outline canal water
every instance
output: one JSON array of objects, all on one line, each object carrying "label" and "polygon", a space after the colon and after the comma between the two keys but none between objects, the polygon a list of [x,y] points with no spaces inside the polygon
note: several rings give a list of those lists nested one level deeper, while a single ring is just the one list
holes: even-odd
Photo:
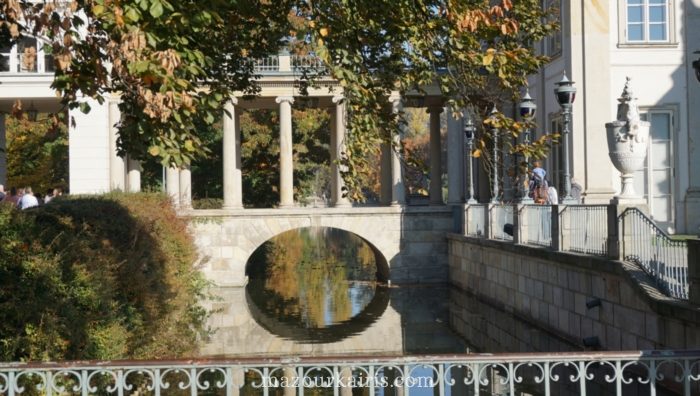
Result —
[{"label": "canal water", "polygon": [[[321,228],[304,228],[283,233],[260,246],[251,257],[247,265],[248,282],[246,287],[214,289],[206,307],[212,312],[208,322],[213,334],[200,346],[199,356],[222,358],[308,356],[312,357],[355,356],[374,358],[385,356],[402,356],[460,353],[537,352],[562,352],[582,349],[448,285],[414,285],[390,286],[378,282],[375,252],[366,242],[357,236],[337,229]],[[482,395],[507,394],[499,380],[504,374],[498,369],[489,369],[493,377],[489,386],[482,387]],[[518,395],[542,394],[541,384],[525,383],[517,385]],[[561,383],[551,390],[558,395],[579,394],[576,386]],[[247,377],[241,394],[262,395],[262,390],[249,386],[257,380]],[[610,394],[609,384],[591,384],[587,385],[591,394]],[[437,395],[437,388],[411,388],[410,395]],[[397,389],[377,387],[374,393],[379,396],[401,395]],[[431,376],[433,372],[427,368],[414,372],[415,376]],[[447,388],[444,396],[468,393]],[[354,388],[352,394],[368,394],[366,388]],[[333,395],[332,388],[309,393]],[[625,394],[649,394],[636,388]],[[562,378],[567,378],[572,372],[561,372]],[[273,394],[291,394],[278,389]]]},{"label": "canal water", "polygon": [[377,269],[374,250],[361,238],[341,230],[326,228],[305,228],[285,232],[267,242],[255,251],[247,265],[249,281],[245,288],[220,288],[212,291],[216,297],[207,307],[213,311],[209,324],[214,332],[200,350],[200,355],[221,357],[260,356],[408,355],[477,352],[495,352],[570,351],[577,347],[447,285],[424,285],[388,286],[377,282]]}]

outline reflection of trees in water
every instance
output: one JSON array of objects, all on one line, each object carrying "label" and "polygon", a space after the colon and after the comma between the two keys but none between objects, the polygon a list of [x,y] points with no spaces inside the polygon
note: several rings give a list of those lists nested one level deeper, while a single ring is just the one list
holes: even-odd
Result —
[{"label": "reflection of trees in water", "polygon": [[[275,298],[266,301],[267,309],[282,317],[298,317],[306,327],[324,327],[329,324],[349,320],[353,314],[353,302],[351,298],[350,285],[352,281],[374,281],[376,277],[376,261],[374,253],[370,246],[360,238],[345,231],[329,228],[318,227],[293,230],[280,234],[264,244],[251,258],[251,266],[250,275],[252,279],[264,279],[264,288],[275,294]],[[358,297],[365,305],[372,298],[363,290],[359,293],[352,293],[352,297]]]}]

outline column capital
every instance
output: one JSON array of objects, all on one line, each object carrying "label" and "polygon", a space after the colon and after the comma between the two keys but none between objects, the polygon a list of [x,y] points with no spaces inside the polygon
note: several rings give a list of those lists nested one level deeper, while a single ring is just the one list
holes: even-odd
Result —
[{"label": "column capital", "polygon": [[332,100],[332,103],[336,104],[340,104],[345,101],[345,99],[344,95],[334,95],[331,100]]},{"label": "column capital", "polygon": [[294,102],[294,97],[292,96],[278,96],[275,100],[276,103],[281,104],[282,102],[286,102],[290,104],[293,104]]}]

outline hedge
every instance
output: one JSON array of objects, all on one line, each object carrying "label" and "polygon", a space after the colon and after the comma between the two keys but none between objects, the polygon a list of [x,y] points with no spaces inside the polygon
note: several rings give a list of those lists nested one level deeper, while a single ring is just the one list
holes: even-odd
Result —
[{"label": "hedge", "polygon": [[0,205],[0,361],[19,361],[79,359],[160,358],[179,357],[193,353],[200,337],[204,335],[206,313],[198,304],[206,284],[194,266],[196,251],[184,221],[177,217],[166,196],[153,193],[128,194],[113,193],[108,195],[61,197],[44,206],[20,212],[6,204]]}]

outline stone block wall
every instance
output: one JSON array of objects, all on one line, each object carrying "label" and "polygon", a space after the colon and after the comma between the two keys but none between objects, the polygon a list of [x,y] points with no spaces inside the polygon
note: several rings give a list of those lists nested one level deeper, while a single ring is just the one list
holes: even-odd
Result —
[{"label": "stone block wall", "polygon": [[[700,306],[666,297],[653,286],[651,279],[633,264],[578,254],[555,252],[544,249],[449,234],[449,277],[452,284],[486,301],[581,345],[583,338],[597,337],[602,348],[612,350],[685,349],[700,348]],[[600,305],[589,308],[586,303],[599,299]]]}]

